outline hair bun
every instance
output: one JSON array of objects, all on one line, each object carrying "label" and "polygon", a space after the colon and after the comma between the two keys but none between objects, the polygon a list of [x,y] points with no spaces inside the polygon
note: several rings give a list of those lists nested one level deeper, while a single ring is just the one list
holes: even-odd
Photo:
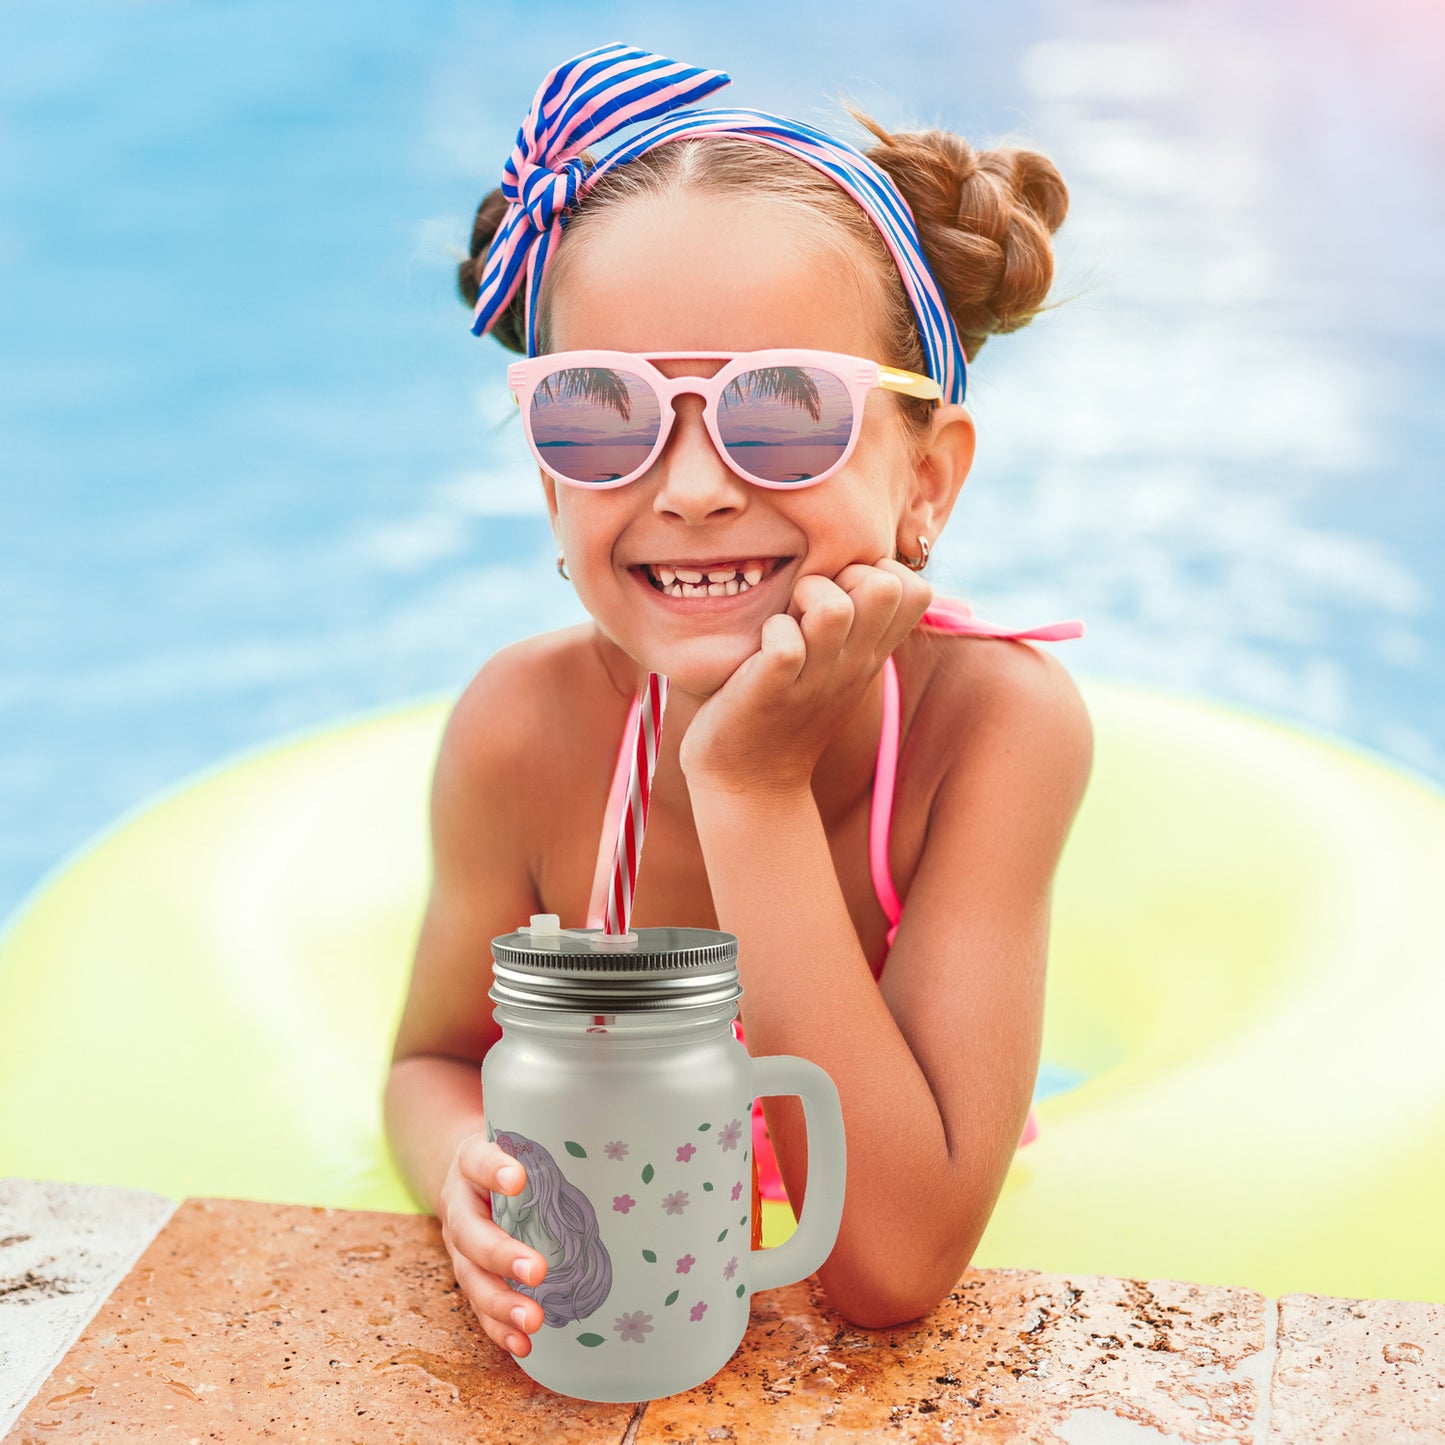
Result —
[{"label": "hair bun", "polygon": [[[507,211],[507,204],[499,188],[488,193],[477,210],[473,225],[468,258],[458,263],[457,274],[458,292],[469,308],[474,308],[477,302],[486,255]],[[525,307],[523,288],[519,287],[506,309],[499,314],[489,332],[505,347],[520,354],[526,354]]]},{"label": "hair bun", "polygon": [[971,359],[989,334],[1010,332],[1027,324],[1043,307],[1053,276],[1052,234],[1062,224],[1068,209],[1068,189],[1052,161],[1037,152],[1008,146],[979,152],[961,137],[944,131],[890,133],[856,110],[853,116],[880,140],[866,155],[890,175],[913,212],[924,250],[958,328],[967,356]]}]

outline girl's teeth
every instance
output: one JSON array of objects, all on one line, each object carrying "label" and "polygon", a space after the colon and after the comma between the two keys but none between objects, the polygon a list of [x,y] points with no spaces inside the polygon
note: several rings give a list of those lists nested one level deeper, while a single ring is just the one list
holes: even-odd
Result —
[{"label": "girl's teeth", "polygon": [[699,569],[675,568],[659,564],[652,567],[651,572],[661,591],[672,597],[734,596],[749,589],[761,582],[766,564],[751,560],[740,567],[710,570],[705,574]]}]

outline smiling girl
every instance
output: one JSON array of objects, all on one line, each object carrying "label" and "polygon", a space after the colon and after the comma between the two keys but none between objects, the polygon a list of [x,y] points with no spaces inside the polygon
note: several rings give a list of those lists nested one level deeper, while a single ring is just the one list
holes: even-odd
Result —
[{"label": "smiling girl", "polygon": [[[459,1284],[494,1342],[525,1355],[544,1312],[509,1282],[539,1285],[548,1261],[492,1220],[489,1191],[516,1197],[528,1187],[523,1164],[488,1139],[478,1065],[500,1035],[488,996],[490,941],[538,912],[597,927],[616,810],[619,745],[648,672],[671,682],[632,924],[724,928],[740,939],[741,1035],[754,1055],[800,1054],[830,1073],[843,1105],[849,1165],[841,1232],[819,1276],[832,1307],[856,1325],[879,1328],[922,1316],[949,1292],[973,1255],[1025,1130],[1039,1058],[1052,877],[1089,776],[1092,731],[1076,688],[1061,665],[1026,641],[1079,636],[1077,622],[1016,631],[981,623],[964,604],[935,604],[921,572],[970,472],[976,432],[964,402],[966,366],[989,333],[1023,326],[1045,301],[1067,191],[1050,162],[1025,150],[978,153],[949,133],[877,135],[868,157],[805,124],[756,112],[685,109],[727,79],[615,44],[568,62],[545,79],[503,177],[481,206],[460,282],[482,332],[527,355],[509,373],[566,575],[592,620],[508,647],[485,664],[459,698],[443,735],[432,787],[433,878],[385,1097],[389,1143],[419,1202],[438,1215]],[[757,1110],[753,1145],[765,1195],[803,1207],[808,1173],[801,1104],[778,1097]],[[637,133],[599,160],[585,149],[629,127]]]}]

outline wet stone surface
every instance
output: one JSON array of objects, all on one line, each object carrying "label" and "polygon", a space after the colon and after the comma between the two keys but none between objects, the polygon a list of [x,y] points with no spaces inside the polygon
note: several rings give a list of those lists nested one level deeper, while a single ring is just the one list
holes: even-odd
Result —
[{"label": "wet stone surface", "polygon": [[622,1439],[633,1406],[584,1406],[538,1387],[482,1331],[452,1274],[435,1218],[194,1198],[182,1205],[31,1401],[6,1440],[16,1442],[289,1438],[373,1442],[534,1438],[560,1442]]},{"label": "wet stone surface", "polygon": [[0,1432],[6,1429],[45,1378],[57,1358],[65,1351],[176,1207],[174,1201],[148,1192],[13,1178],[0,1179]]},{"label": "wet stone surface", "polygon": [[1445,1441],[1445,1304],[1345,1299],[1295,1294],[1278,1300],[1279,1342],[1273,1373],[1270,1445],[1422,1445]]},{"label": "wet stone surface", "polygon": [[649,1403],[637,1435],[638,1444],[710,1440],[709,1430],[725,1424],[742,1441],[778,1441],[827,1436],[925,1441],[1071,1442],[1064,1428],[1081,1408],[1104,1412],[1092,1438],[1124,1440],[1130,1425],[1146,1427],[1153,1441],[1251,1441],[1258,1408],[1258,1388],[1249,1368],[1265,1346],[1265,1299],[1252,1291],[1082,1276],[1076,1278],[1008,1270],[967,1272],[950,1298],[923,1320],[895,1330],[856,1330],[831,1311],[814,1280],[757,1298],[745,1348],[715,1379],[687,1394]]},{"label": "wet stone surface", "polygon": [[[833,1311],[815,1278],[754,1298],[749,1332],[731,1363],[697,1389],[642,1404],[587,1404],[539,1387],[484,1334],[455,1282],[435,1218],[193,1198],[179,1208],[26,1405],[5,1442],[305,1439],[369,1442],[509,1440],[659,1442],[842,1440],[1037,1442],[1041,1445],[1182,1445],[1445,1440],[1445,1306],[1291,1297],[1275,1303],[1252,1291],[1179,1283],[1003,1270],[971,1271],[927,1318],[893,1330],[859,1330]],[[64,1272],[26,1265],[8,1275],[27,1293],[30,1273],[58,1281]]]}]

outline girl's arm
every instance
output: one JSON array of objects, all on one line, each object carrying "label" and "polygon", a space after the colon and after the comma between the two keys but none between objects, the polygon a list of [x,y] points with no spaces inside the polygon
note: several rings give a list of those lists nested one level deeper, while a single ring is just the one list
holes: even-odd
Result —
[{"label": "girl's arm", "polygon": [[[720,926],[738,935],[749,1051],[802,1055],[828,1071],[840,1093],[848,1146],[848,1182],[839,1240],[819,1275],[835,1308],[854,1323],[875,1329],[918,1318],[952,1290],[983,1233],[1025,1124],[1039,1056],[1050,890],[1056,864],[1087,781],[1092,748],[1088,717],[1068,673],[1050,656],[1010,643],[1002,684],[974,708],[934,801],[924,852],[908,891],[904,918],[879,985],[874,980],[850,918],[816,803],[808,786],[738,787],[702,770],[689,787]],[[806,1191],[806,1146],[801,1105],[791,1098],[764,1105],[789,1199],[801,1211]]]},{"label": "girl's arm", "polygon": [[[438,1217],[456,1277],[485,1332],[499,1346],[524,1356],[542,1319],[541,1307],[504,1283],[508,1276],[536,1285],[545,1276],[545,1259],[501,1230],[491,1217],[490,1192],[518,1195],[526,1184],[523,1167],[487,1139],[479,1066],[501,1033],[488,992],[492,978],[490,942],[539,911],[523,841],[529,835],[514,782],[518,758],[529,756],[526,722],[518,713],[518,657],[504,653],[487,665],[459,699],[443,735],[433,776],[431,804],[432,886],[416,947],[409,988],[397,1033],[383,1103],[387,1140],[399,1170],[418,1203]],[[528,1259],[530,1274],[516,1263]]]}]

